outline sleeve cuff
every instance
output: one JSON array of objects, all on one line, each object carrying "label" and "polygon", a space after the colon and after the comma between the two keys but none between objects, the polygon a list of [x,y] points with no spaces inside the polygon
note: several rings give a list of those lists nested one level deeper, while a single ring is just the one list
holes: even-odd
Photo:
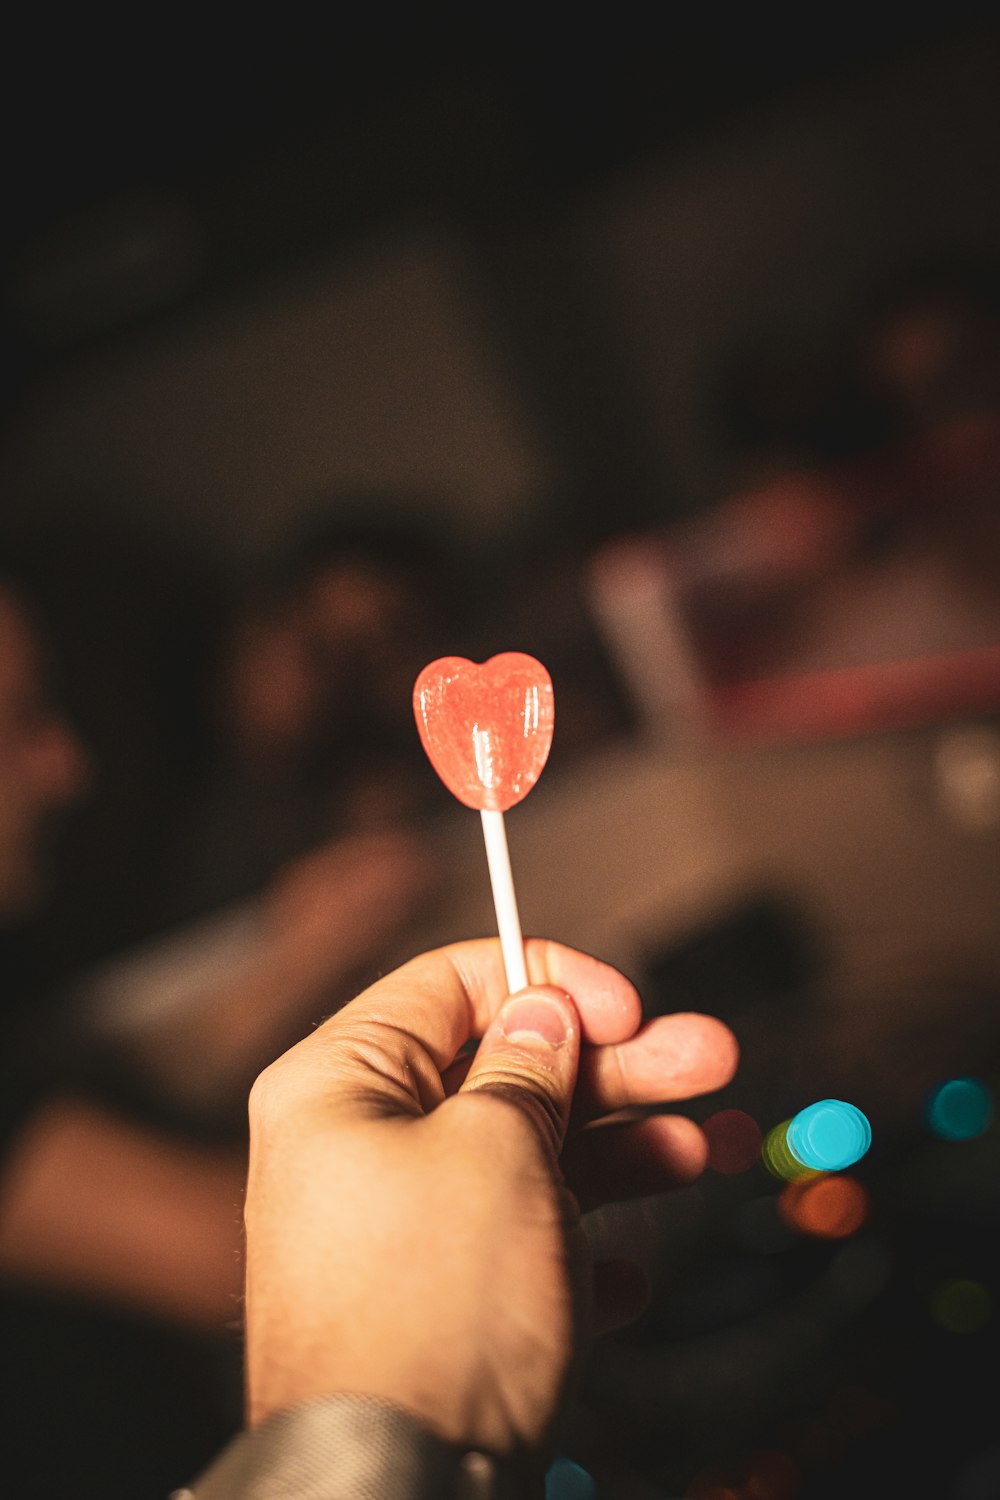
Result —
[{"label": "sleeve cuff", "polygon": [[499,1478],[494,1464],[480,1455],[465,1455],[428,1431],[413,1415],[378,1397],[341,1395],[309,1401],[273,1415],[256,1429],[240,1433],[190,1487],[176,1491],[170,1500],[440,1500],[463,1495],[500,1498]]}]

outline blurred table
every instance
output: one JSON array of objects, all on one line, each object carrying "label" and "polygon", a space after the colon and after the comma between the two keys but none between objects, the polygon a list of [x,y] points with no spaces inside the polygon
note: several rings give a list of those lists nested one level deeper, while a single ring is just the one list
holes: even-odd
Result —
[{"label": "blurred table", "polygon": [[[789,897],[810,915],[838,971],[870,974],[921,954],[960,952],[972,963],[992,964],[1000,955],[1000,731],[988,722],[931,727],[827,743],[690,752],[681,757],[636,744],[619,744],[561,773],[556,742],[549,768],[531,795],[505,817],[523,929],[580,946],[640,976],[647,957],[722,911],[764,891]],[[439,832],[450,875],[448,895],[434,921],[415,936],[419,946],[496,932],[478,816],[458,810]]]}]

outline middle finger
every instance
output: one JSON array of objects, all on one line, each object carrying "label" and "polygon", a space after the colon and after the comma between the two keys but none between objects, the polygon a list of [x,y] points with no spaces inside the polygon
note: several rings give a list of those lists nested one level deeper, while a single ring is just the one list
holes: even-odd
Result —
[{"label": "middle finger", "polygon": [[694,1097],[723,1087],[733,1077],[738,1061],[738,1045],[729,1027],[714,1017],[693,1013],[681,1013],[652,1019],[624,1042],[583,1048],[571,1122],[576,1127],[628,1107],[656,1104]]}]

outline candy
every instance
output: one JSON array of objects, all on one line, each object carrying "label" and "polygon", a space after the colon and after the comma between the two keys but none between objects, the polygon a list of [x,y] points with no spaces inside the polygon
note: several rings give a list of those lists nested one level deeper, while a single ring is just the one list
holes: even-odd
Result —
[{"label": "candy", "polygon": [[503,653],[480,665],[461,657],[440,658],[423,669],[414,685],[413,702],[418,732],[430,762],[445,785],[464,805],[480,811],[508,989],[513,994],[527,985],[526,963],[503,819],[504,812],[522,800],[538,780],[551,748],[554,718],[553,690],[548,671],[535,659],[522,653]]},{"label": "candy", "polygon": [[460,657],[443,658],[429,664],[418,676],[414,689],[414,712],[423,746],[434,769],[452,794],[469,808],[502,812],[519,803],[536,783],[548,757],[553,731],[553,690],[548,671],[531,656],[512,652],[495,656],[481,665]]}]

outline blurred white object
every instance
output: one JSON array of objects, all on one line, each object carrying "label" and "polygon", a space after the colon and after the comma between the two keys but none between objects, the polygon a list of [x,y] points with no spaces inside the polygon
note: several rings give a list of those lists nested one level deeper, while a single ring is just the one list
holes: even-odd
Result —
[{"label": "blurred white object", "polygon": [[659,538],[649,535],[618,538],[601,548],[591,561],[585,580],[590,608],[636,713],[643,733],[651,740],[677,748],[702,742],[709,732],[710,700],[695,654],[667,548]]},{"label": "blurred white object", "polygon": [[136,949],[89,973],[81,985],[77,996],[94,1029],[106,1034],[119,1035],[138,1034],[179,1013],[196,1010],[207,994],[222,981],[232,981],[242,972],[253,973],[263,947],[263,929],[260,903],[255,900],[237,904],[207,919]]}]

